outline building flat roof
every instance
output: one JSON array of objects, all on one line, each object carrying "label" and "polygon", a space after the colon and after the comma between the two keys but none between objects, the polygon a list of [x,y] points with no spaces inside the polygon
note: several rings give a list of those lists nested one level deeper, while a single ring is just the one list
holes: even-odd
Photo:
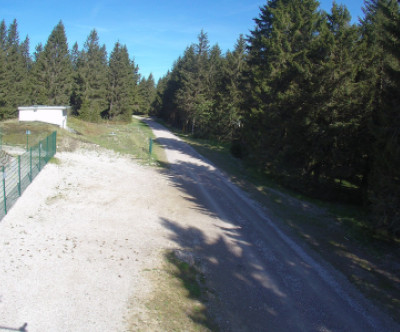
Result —
[{"label": "building flat roof", "polygon": [[41,109],[51,109],[62,110],[67,109],[72,107],[68,106],[57,106],[39,105],[33,105],[31,106],[22,106],[18,107],[18,110],[24,110]]}]

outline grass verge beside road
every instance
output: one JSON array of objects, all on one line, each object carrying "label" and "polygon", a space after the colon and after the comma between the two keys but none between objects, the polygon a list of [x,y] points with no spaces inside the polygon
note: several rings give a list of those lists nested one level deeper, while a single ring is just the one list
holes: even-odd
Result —
[{"label": "grass verge beside road", "polygon": [[[138,119],[133,118],[131,123],[125,123],[106,121],[102,121],[98,123],[92,123],[83,121],[75,117],[68,117],[68,126],[70,130],[61,129],[57,126],[38,122],[20,122],[16,119],[0,122],[0,129],[2,136],[2,144],[26,149],[26,145],[33,146],[52,132],[57,130],[57,151],[71,151],[79,147],[81,143],[88,143],[95,144],[107,149],[123,154],[131,155],[141,163],[159,166],[164,165],[166,159],[162,148],[155,141],[152,145],[152,154],[149,153],[149,139],[154,137],[150,128]],[[26,135],[26,130],[30,130],[30,134]]]},{"label": "grass verge beside road", "polygon": [[120,123],[105,121],[98,123],[91,123],[82,121],[76,118],[71,118],[68,125],[75,131],[77,135],[83,137],[88,142],[93,143],[105,148],[113,150],[119,153],[131,155],[140,160],[153,165],[161,165],[165,163],[165,155],[162,148],[154,142],[151,147],[151,155],[150,152],[150,139],[154,139],[151,129],[145,124],[134,117],[130,123]]},{"label": "grass verge beside road", "polygon": [[153,284],[157,285],[145,305],[146,309],[146,313],[143,318],[140,315],[131,317],[130,322],[130,329],[136,331],[144,330],[149,331],[218,331],[218,327],[211,316],[207,308],[209,293],[205,286],[204,277],[196,263],[182,257],[191,257],[189,253],[168,250],[164,252],[164,264],[157,269],[148,269],[143,272],[146,278],[152,281]]}]

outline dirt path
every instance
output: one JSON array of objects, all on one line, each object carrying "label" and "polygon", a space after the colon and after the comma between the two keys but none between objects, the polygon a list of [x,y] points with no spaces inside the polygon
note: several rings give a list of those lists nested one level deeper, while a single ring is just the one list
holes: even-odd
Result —
[{"label": "dirt path", "polygon": [[33,332],[61,331],[162,331],[162,325],[145,306],[158,284],[148,279],[148,271],[161,267],[165,250],[176,249],[199,264],[205,276],[210,294],[210,301],[207,305],[223,331],[393,331],[399,329],[361,298],[342,278],[314,258],[280,231],[257,206],[235,187],[217,170],[189,147],[159,125],[150,121],[160,142],[165,145],[171,168],[162,173],[156,169],[142,166],[129,159],[107,151],[82,149],[75,152],[57,153],[60,165],[48,164],[0,223],[0,331],[10,329]]}]

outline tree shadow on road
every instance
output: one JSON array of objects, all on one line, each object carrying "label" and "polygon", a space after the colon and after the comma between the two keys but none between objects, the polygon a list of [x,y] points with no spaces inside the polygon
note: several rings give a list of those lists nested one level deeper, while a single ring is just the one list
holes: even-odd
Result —
[{"label": "tree shadow on road", "polygon": [[[228,230],[229,236],[240,245],[242,253],[234,253],[223,237],[219,237],[216,241],[209,241],[203,231],[194,227],[186,227],[180,223],[164,218],[161,223],[171,231],[170,239],[176,243],[182,249],[167,253],[166,258],[178,267],[178,273],[174,276],[181,280],[181,285],[187,289],[189,297],[199,300],[205,309],[196,315],[188,314],[192,320],[210,330],[216,330],[214,321],[222,331],[269,331],[278,330],[282,314],[277,307],[286,302],[286,295],[277,285],[280,281],[269,280],[269,285],[264,284],[260,273],[261,267],[249,260],[243,259],[244,251],[252,245],[243,240],[239,234],[233,230]],[[197,281],[187,280],[187,271],[184,271],[190,267],[197,275]]]},{"label": "tree shadow on road", "polygon": [[[185,143],[167,133],[162,133],[157,142],[171,152],[170,156],[175,160],[165,172],[175,187],[181,191],[183,197],[192,203],[193,208],[215,220],[212,226],[210,220],[204,229],[202,224],[197,228],[193,222],[188,223],[183,220],[162,219],[162,223],[172,234],[170,238],[197,261],[202,271],[206,275],[209,299],[205,304],[210,311],[214,313],[222,330],[237,331],[260,331],[293,330],[300,331],[323,330],[370,330],[366,321],[370,321],[368,315],[356,313],[362,309],[344,292],[335,290],[338,284],[331,274],[332,270],[319,260],[318,256],[305,249],[305,245],[294,240],[285,233],[267,217],[264,210],[258,207],[243,193],[226,179],[221,172],[192,148]],[[310,207],[291,203],[292,208],[307,212]],[[156,123],[156,130],[169,131]]]}]

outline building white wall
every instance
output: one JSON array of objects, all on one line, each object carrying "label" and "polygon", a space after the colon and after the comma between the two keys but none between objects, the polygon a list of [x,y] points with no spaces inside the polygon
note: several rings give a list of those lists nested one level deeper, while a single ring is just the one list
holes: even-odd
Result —
[{"label": "building white wall", "polygon": [[67,126],[67,106],[27,106],[25,107],[18,107],[19,115],[19,121],[38,121],[57,125],[65,129]]}]

